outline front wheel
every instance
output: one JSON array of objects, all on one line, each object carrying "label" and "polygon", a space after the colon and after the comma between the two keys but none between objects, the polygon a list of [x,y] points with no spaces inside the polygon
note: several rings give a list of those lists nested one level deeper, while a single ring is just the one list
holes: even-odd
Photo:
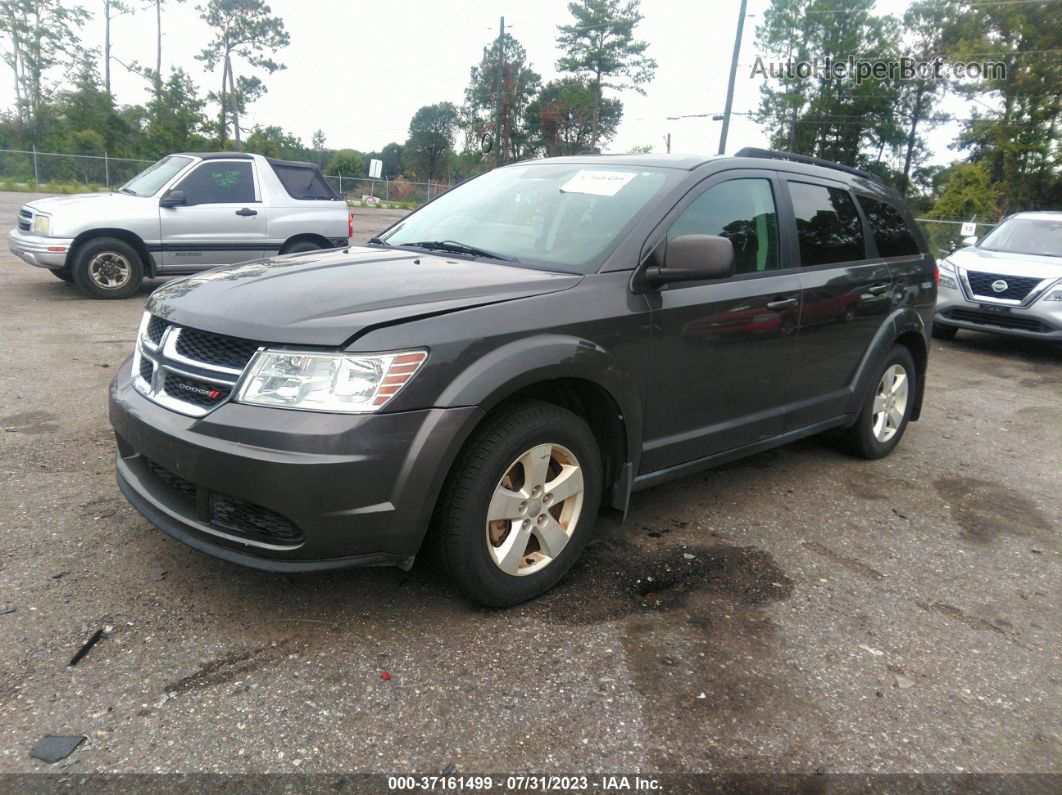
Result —
[{"label": "front wheel", "polygon": [[461,590],[481,605],[496,607],[513,605],[538,596],[553,587],[573,565],[590,537],[601,499],[602,458],[595,438],[586,423],[573,413],[549,403],[528,400],[505,407],[487,418],[463,449],[448,478],[436,514],[433,531],[437,557]]},{"label": "front wheel", "polygon": [[79,247],[72,269],[74,281],[84,291],[94,298],[111,299],[127,298],[136,292],[143,280],[144,267],[138,252],[127,243],[119,239],[104,237],[91,240]]},{"label": "front wheel", "polygon": [[917,392],[917,373],[913,358],[908,348],[896,344],[890,351],[874,382],[876,386],[866,398],[856,423],[845,431],[842,438],[845,444],[853,454],[869,459],[877,459],[889,454],[900,441],[908,424]]}]

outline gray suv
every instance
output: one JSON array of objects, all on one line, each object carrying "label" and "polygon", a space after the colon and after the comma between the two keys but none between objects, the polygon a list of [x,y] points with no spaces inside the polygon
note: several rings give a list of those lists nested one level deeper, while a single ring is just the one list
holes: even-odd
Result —
[{"label": "gray suv", "polygon": [[9,249],[29,264],[50,269],[60,279],[74,283],[95,298],[124,298],[134,294],[144,277],[184,274],[276,253],[288,253],[341,246],[349,242],[351,219],[345,202],[330,187],[313,164],[231,153],[175,153],[157,162],[115,192],[51,197],[34,200],[21,208],[16,226],[8,235]]},{"label": "gray suv", "polygon": [[782,153],[743,149],[737,157],[591,156],[536,161],[499,168],[443,194],[364,246],[268,258],[171,281],[151,294],[132,356],[118,371],[109,395],[119,486],[132,505],[162,531],[200,550],[236,563],[280,572],[389,564],[407,567],[425,544],[468,595],[487,605],[509,605],[542,594],[569,570],[590,537],[600,507],[622,516],[633,492],[812,434],[836,431],[851,451],[868,459],[888,455],[920,412],[936,283],[935,263],[898,195],[864,172]]},{"label": "gray suv", "polygon": [[940,260],[941,278],[934,325],[934,336],[951,340],[960,329],[964,329],[1038,339],[1062,341],[1062,212],[1026,212],[1010,216],[980,242],[968,240],[969,244]]}]

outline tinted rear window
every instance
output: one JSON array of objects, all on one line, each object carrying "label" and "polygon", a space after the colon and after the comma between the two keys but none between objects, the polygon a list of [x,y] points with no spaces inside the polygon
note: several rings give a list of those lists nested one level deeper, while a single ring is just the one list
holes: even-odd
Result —
[{"label": "tinted rear window", "polygon": [[847,190],[800,182],[788,182],[795,213],[802,267],[864,259],[866,255],[861,223],[850,195]]},{"label": "tinted rear window", "polygon": [[864,196],[859,196],[858,199],[869,223],[880,257],[912,256],[920,253],[917,243],[899,210],[890,204]]},{"label": "tinted rear window", "polygon": [[325,199],[331,200],[339,198],[316,168],[271,164],[273,169],[286,191],[292,198],[302,200]]}]

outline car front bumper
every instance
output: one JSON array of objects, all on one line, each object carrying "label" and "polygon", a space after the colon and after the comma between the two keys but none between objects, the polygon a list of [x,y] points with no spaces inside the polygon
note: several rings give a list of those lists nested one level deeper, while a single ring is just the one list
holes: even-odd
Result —
[{"label": "car front bumper", "polygon": [[8,232],[8,245],[11,252],[29,264],[50,269],[60,269],[65,266],[68,252],[73,243],[73,239],[68,239],[42,236],[24,232],[16,228]]},{"label": "car front bumper", "polygon": [[372,565],[407,564],[419,549],[445,476],[468,432],[481,415],[478,407],[441,408],[386,414],[326,414],[226,403],[202,418],[189,417],[163,408],[133,390],[128,361],[119,369],[110,392],[110,418],[117,439],[117,483],[131,504],[155,526],[180,541],[222,559],[265,570],[299,571]]},{"label": "car front bumper", "polygon": [[934,323],[943,326],[1036,339],[1062,341],[1062,301],[1036,300],[1028,307],[996,305],[967,298],[961,290],[947,287],[942,284],[939,290],[934,316]]}]

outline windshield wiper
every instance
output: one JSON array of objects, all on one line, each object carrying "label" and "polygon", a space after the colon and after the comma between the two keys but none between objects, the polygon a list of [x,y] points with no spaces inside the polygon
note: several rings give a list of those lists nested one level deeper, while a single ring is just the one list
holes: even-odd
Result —
[{"label": "windshield wiper", "polygon": [[133,191],[125,187],[123,187],[118,189],[118,192],[125,193],[131,195],[137,196],[140,194],[137,194]]},{"label": "windshield wiper", "polygon": [[473,246],[450,240],[441,241],[427,241],[405,244],[412,247],[444,251],[478,257],[482,257],[517,263],[520,262],[516,258],[502,255]]},{"label": "windshield wiper", "polygon": [[381,238],[377,236],[370,239],[367,242],[368,245],[379,245],[387,247],[390,247],[390,244],[385,241]]}]

